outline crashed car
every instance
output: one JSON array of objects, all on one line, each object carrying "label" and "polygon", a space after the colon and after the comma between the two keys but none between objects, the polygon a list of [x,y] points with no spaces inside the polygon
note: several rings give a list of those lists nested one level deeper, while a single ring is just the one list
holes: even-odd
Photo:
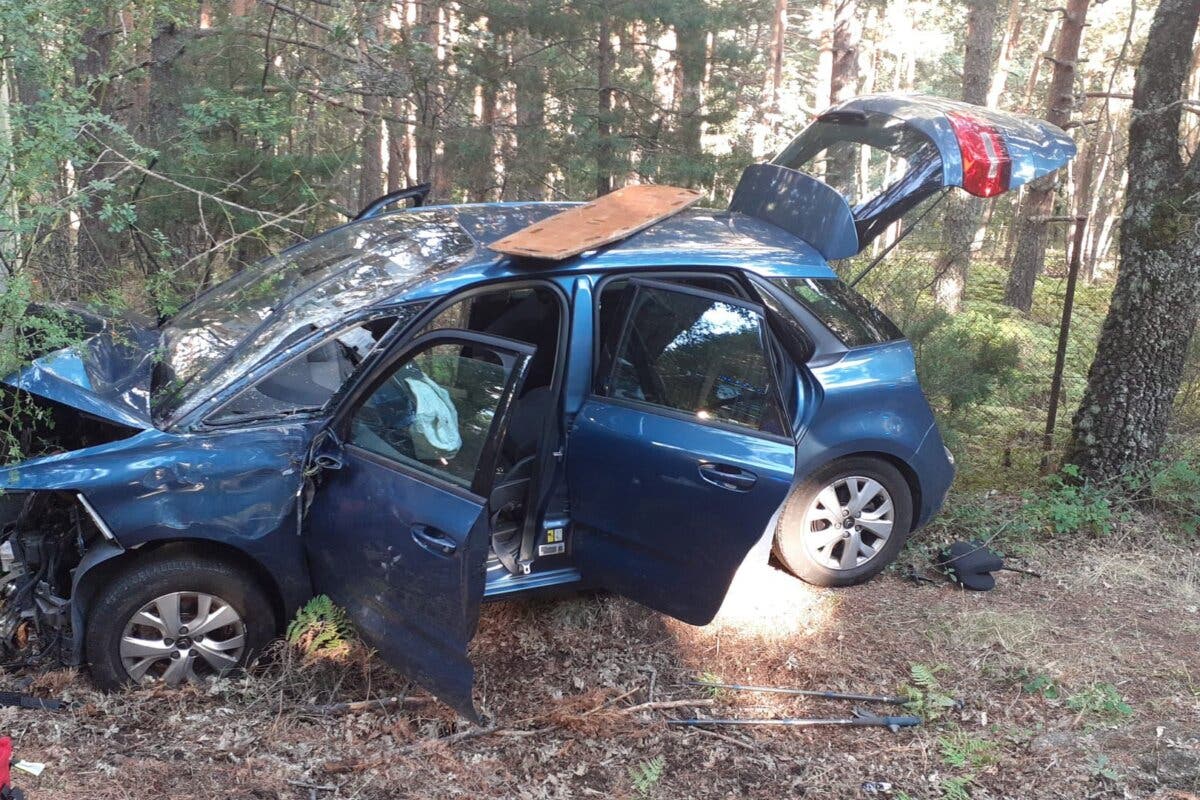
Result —
[{"label": "crashed car", "polygon": [[[828,262],[856,254],[918,203],[953,186],[988,198],[1059,168],[1075,154],[1071,140],[1050,124],[934,98],[885,95],[853,99],[824,113],[771,163],[749,166],[727,211],[685,209],[618,241],[558,260],[503,255],[488,246],[575,206],[561,203],[504,203],[369,210],[359,218],[238,274],[158,325],[92,320],[94,335],[79,345],[45,355],[6,381],[10,390],[41,406],[53,425],[38,433],[56,452],[9,466],[0,475],[5,581],[0,633],[10,658],[36,647],[70,664],[86,664],[100,687],[161,681],[171,685],[232,669],[262,649],[301,604],[321,592],[345,608],[364,640],[400,671],[467,716],[475,718],[468,647],[484,600],[580,586],[610,591],[692,624],[711,621],[742,561],[773,551],[784,567],[816,585],[839,586],[866,581],[893,560],[908,536],[938,512],[955,471],[916,377],[912,348],[892,322],[839,278]],[[889,173],[873,190],[841,152],[863,149]]]}]

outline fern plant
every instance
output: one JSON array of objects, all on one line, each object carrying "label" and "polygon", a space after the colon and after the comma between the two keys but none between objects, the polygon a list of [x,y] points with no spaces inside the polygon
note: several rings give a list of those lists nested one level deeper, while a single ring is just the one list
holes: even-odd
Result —
[{"label": "fern plant", "polygon": [[995,762],[997,756],[995,744],[990,741],[974,737],[964,731],[956,731],[947,736],[939,737],[939,745],[943,760],[948,766],[956,768],[980,768]]},{"label": "fern plant", "polygon": [[635,791],[640,798],[649,798],[654,788],[663,777],[666,765],[665,758],[660,755],[629,768],[629,775]]},{"label": "fern plant", "polygon": [[935,673],[944,667],[930,667],[923,664],[915,663],[910,666],[911,685],[904,688],[909,699],[907,707],[911,712],[922,717],[927,721],[938,719],[948,710],[958,706],[958,702],[941,688]]},{"label": "fern plant", "polygon": [[314,597],[299,610],[287,629],[286,636],[287,642],[307,657],[322,653],[345,650],[352,632],[346,613],[326,595],[319,595]]}]

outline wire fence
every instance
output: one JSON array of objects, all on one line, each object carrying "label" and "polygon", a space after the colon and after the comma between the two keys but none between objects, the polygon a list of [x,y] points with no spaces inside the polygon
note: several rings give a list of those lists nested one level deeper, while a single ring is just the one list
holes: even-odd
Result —
[{"label": "wire fence", "polygon": [[[956,452],[962,483],[1000,487],[1028,485],[1039,473],[1057,466],[1082,394],[1112,290],[1112,276],[1102,272],[1095,281],[1079,277],[1072,311],[1064,321],[1063,312],[1068,286],[1071,221],[1054,223],[1042,273],[1036,280],[1030,311],[1019,311],[1004,303],[1011,258],[1007,221],[993,219],[984,237],[977,237],[967,269],[961,305],[950,313],[934,299],[940,253],[946,252],[936,214],[928,219],[855,287],[892,317],[912,342],[922,385],[938,417],[948,445]],[[1068,323],[1054,423],[1046,437],[1061,330]],[[847,280],[859,275],[872,259],[870,251],[839,265],[839,271]]]}]

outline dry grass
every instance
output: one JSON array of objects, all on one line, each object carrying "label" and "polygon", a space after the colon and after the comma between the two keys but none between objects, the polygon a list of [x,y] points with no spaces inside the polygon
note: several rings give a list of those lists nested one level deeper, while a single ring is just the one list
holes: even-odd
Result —
[{"label": "dry grass", "polygon": [[[17,780],[32,798],[382,798],[415,797],[628,798],[944,797],[959,785],[973,798],[1187,797],[1200,789],[1200,657],[1197,646],[1198,558],[1127,541],[1038,552],[1033,563],[1047,575],[1040,580],[1005,573],[994,592],[970,596],[943,585],[917,587],[891,574],[863,587],[834,591],[814,589],[768,567],[740,576],[714,625],[695,629],[611,596],[486,606],[474,649],[480,707],[496,721],[494,731],[475,730],[435,703],[329,716],[312,710],[315,704],[404,695],[404,681],[361,649],[305,662],[280,648],[250,675],[220,682],[204,690],[144,691],[106,697],[91,690],[85,678],[64,670],[36,677],[33,691],[70,698],[71,710],[57,714],[0,708],[0,726],[15,739],[17,757],[48,763],[44,776]],[[773,696],[699,690],[682,684],[705,675],[729,681],[891,693],[906,689],[913,663],[935,668],[941,692],[963,700],[963,707],[922,728],[894,735],[884,730],[674,729],[663,723],[671,715],[829,715],[847,710],[832,704]],[[1132,715],[1105,713],[1102,701],[1108,684],[1132,707]],[[712,704],[667,708],[634,706],[691,699]],[[868,783],[891,785],[890,793],[865,794]]]}]

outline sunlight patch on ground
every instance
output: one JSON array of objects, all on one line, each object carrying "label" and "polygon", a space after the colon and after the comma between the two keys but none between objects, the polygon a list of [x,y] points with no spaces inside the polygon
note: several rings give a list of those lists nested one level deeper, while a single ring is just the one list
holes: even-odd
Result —
[{"label": "sunlight patch on ground", "polygon": [[808,585],[787,573],[768,564],[745,564],[737,574],[716,617],[706,630],[732,632],[772,639],[784,639],[799,634],[809,635],[821,630],[831,621],[837,601],[833,592]]}]

